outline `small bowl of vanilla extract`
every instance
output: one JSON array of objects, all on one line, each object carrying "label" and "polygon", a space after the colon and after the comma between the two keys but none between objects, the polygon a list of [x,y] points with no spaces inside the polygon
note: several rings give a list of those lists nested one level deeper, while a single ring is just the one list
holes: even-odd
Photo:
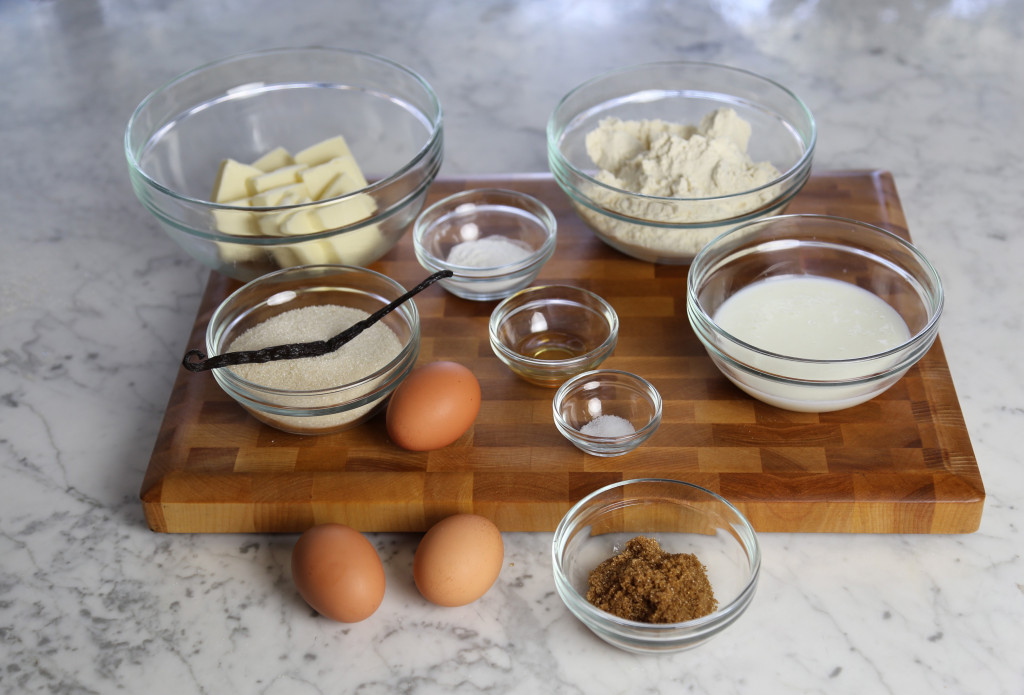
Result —
[{"label": "small bowl of vanilla extract", "polygon": [[613,351],[618,339],[619,320],[614,308],[604,299],[591,291],[571,285],[542,285],[526,288],[508,297],[495,307],[489,319],[489,341],[494,354],[517,375],[528,382],[554,389],[575,375],[597,368]]}]

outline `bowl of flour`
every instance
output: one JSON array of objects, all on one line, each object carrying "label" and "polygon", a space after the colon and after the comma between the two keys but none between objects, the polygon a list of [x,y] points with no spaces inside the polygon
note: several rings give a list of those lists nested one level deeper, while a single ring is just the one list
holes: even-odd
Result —
[{"label": "bowl of flour", "polygon": [[744,70],[720,65],[682,61],[647,64],[608,72],[573,89],[558,103],[547,125],[548,157],[552,173],[582,219],[605,243],[632,257],[656,263],[688,264],[711,239],[739,224],[783,212],[809,178],[816,138],[815,119],[801,99],[777,82]]}]

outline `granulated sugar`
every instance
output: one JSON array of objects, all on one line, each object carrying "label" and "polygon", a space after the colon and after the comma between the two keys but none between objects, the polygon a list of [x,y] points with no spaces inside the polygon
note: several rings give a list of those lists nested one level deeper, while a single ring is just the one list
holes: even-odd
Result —
[{"label": "granulated sugar", "polygon": [[[332,389],[364,379],[387,365],[401,353],[403,346],[397,335],[384,323],[375,323],[336,351],[321,356],[231,367],[231,371],[244,379],[261,386],[297,392],[285,398],[274,396],[276,411],[244,406],[257,419],[286,431],[306,434],[331,432],[355,426],[375,413],[384,401],[384,395],[372,402],[339,412],[329,410],[370,394],[389,378],[390,372],[340,392]],[[355,308],[331,304],[294,309],[271,318],[247,330],[231,342],[227,351],[255,350],[277,345],[327,340],[370,315]],[[310,410],[323,414],[309,415]]]},{"label": "granulated sugar", "polygon": [[[321,356],[256,364],[239,365],[231,368],[239,377],[266,387],[299,391],[317,390],[355,382],[381,369],[399,354],[403,346],[392,330],[379,321],[365,330],[351,341],[335,351]],[[228,351],[256,350],[276,345],[327,340],[368,316],[366,312],[350,307],[328,304],[290,310],[266,320],[242,333],[230,344]]]}]

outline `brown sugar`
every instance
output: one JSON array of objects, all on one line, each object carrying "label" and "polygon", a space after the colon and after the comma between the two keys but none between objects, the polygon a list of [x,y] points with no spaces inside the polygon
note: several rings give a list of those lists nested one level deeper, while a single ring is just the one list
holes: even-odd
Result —
[{"label": "brown sugar", "polygon": [[714,612],[718,606],[704,566],[694,554],[685,553],[675,554],[665,552],[654,538],[639,536],[629,540],[621,553],[603,562],[591,572],[586,599],[600,609],[624,619],[649,623],[675,623],[699,618]]}]

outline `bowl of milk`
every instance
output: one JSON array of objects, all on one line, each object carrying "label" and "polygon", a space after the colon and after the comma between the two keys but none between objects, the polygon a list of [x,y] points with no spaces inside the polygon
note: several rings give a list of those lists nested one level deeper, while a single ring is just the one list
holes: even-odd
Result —
[{"label": "bowl of milk", "polygon": [[756,399],[783,409],[806,412],[825,412],[848,408],[872,399],[893,385],[930,349],[935,340],[944,300],[942,284],[934,267],[916,247],[887,230],[855,220],[821,215],[781,215],[736,227],[713,240],[695,258],[688,273],[687,310],[692,327],[718,369],[739,388]]}]

